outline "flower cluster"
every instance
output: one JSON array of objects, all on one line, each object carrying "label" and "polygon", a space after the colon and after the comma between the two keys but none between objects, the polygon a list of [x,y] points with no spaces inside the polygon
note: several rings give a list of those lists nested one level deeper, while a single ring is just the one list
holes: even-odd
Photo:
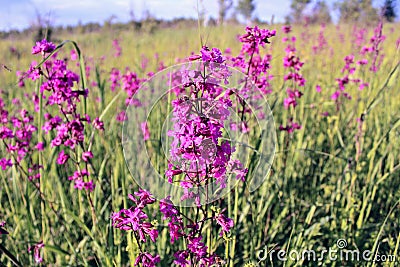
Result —
[{"label": "flower cluster", "polygon": [[[109,80],[111,83],[110,87],[111,91],[115,91],[119,86],[127,94],[127,98],[125,100],[125,105],[127,106],[129,105],[140,106],[141,104],[140,100],[134,97],[136,93],[142,85],[146,80],[141,78],[134,72],[133,72],[128,68],[125,69],[125,73],[123,74],[116,68],[112,68]],[[126,111],[122,111],[117,114],[116,120],[122,122],[127,119],[125,112]]]},{"label": "flower cluster", "polygon": [[[134,195],[129,194],[129,198],[135,205],[127,209],[123,209],[117,212],[113,213],[111,217],[113,225],[115,228],[126,231],[133,231],[135,237],[138,243],[141,242],[143,243],[147,241],[148,236],[152,242],[155,242],[158,236],[158,231],[155,227],[151,222],[146,221],[148,218],[147,214],[143,211],[146,206],[155,202],[155,200],[150,193],[144,190],[140,189],[139,191],[134,193]],[[139,262],[143,267],[150,267],[155,266],[156,263],[160,261],[160,257],[158,255],[154,256],[147,252],[141,250],[140,253],[135,262],[135,266],[139,266]]]},{"label": "flower cluster", "polygon": [[76,61],[78,59],[78,55],[76,51],[77,50],[72,49],[70,53],[70,58],[72,61]]},{"label": "flower cluster", "polygon": [[[356,48],[360,50],[359,55],[362,57],[358,61],[353,54],[347,55],[344,59],[345,64],[341,71],[344,75],[341,77],[336,79],[338,85],[338,89],[331,95],[331,99],[336,102],[337,110],[341,109],[340,108],[340,95],[347,99],[352,99],[351,95],[347,91],[346,93],[346,88],[349,84],[353,84],[357,85],[359,90],[363,90],[365,88],[369,86],[369,84],[358,77],[354,77],[358,66],[360,68],[367,66],[369,62],[371,62],[369,70],[375,72],[378,70],[381,63],[384,55],[380,55],[380,44],[385,40],[385,36],[382,33],[383,22],[379,22],[378,26],[374,30],[374,34],[370,40],[370,46],[367,45],[363,46],[362,45],[365,41],[366,29],[355,30],[355,40]],[[366,57],[368,55],[372,55],[372,59],[369,61]],[[377,61],[379,57],[379,63]]]},{"label": "flower cluster", "polygon": [[120,45],[119,44],[119,43],[118,39],[114,39],[112,43],[112,45],[115,50],[114,57],[120,57],[122,53],[122,49]]},{"label": "flower cluster", "polygon": [[114,92],[116,88],[120,86],[120,82],[121,76],[120,71],[116,68],[112,68],[110,75],[109,81],[111,82],[110,88],[112,89],[110,90]]},{"label": "flower cluster", "polygon": [[[219,138],[222,136],[223,120],[227,118],[229,103],[224,103],[224,100],[208,103],[205,101],[201,103],[179,99],[173,101],[174,111],[174,116],[173,121],[175,124],[174,130],[168,133],[174,138],[171,148],[171,161],[176,164],[170,164],[166,174],[170,182],[173,183],[173,175],[179,172],[185,174],[185,179],[180,183],[183,187],[188,188],[200,186],[208,183],[211,178],[215,178],[222,187],[225,187],[225,177],[227,170],[229,161],[233,152],[229,142],[225,141],[218,145]],[[196,104],[202,104],[201,108],[205,110],[210,117],[203,117],[196,114],[197,111],[192,110],[196,108]],[[215,104],[215,109],[211,105]]]},{"label": "flower cluster", "polygon": [[[43,99],[43,105],[42,110],[50,111],[43,116],[44,122],[42,126],[43,133],[51,137],[50,146],[54,148],[59,147],[61,150],[58,155],[56,162],[60,165],[66,165],[71,157],[78,170],[69,180],[73,180],[77,189],[85,189],[91,192],[94,188],[94,182],[89,179],[89,173],[81,168],[80,163],[84,161],[85,169],[87,169],[93,154],[85,149],[85,130],[92,122],[90,117],[86,114],[81,114],[78,110],[77,104],[87,97],[89,92],[87,88],[77,88],[80,76],[69,69],[66,61],[57,59],[57,52],[51,58],[46,59],[41,66],[35,67],[37,62],[32,62],[30,69],[23,75],[34,81],[41,77],[43,81],[40,87],[39,95],[33,95],[33,101],[35,105],[35,110],[39,112],[39,100]],[[33,146],[31,141],[32,133],[37,130],[36,127],[29,123],[33,122],[33,118],[29,116],[26,111],[22,111],[20,119],[13,117],[12,121],[15,127],[21,128],[21,131],[8,137],[17,140],[22,140],[16,142],[17,145],[9,146],[10,151],[18,151],[17,163],[27,154],[31,154],[27,148]],[[44,58],[47,53],[53,52],[56,46],[52,43],[42,39],[32,50],[33,54],[41,53]],[[40,178],[39,170],[41,166],[34,164],[28,169],[29,179]],[[104,130],[104,125],[97,117],[93,122],[93,128],[100,130]],[[34,145],[35,149],[41,151],[45,146],[45,142],[40,142]],[[58,115],[51,115],[55,110]],[[77,56],[75,51],[71,56]]]},{"label": "flower cluster", "polygon": [[[288,35],[283,38],[283,42],[288,44],[287,45],[285,50],[286,54],[283,60],[283,65],[285,69],[288,69],[288,73],[284,77],[284,81],[291,81],[291,87],[286,88],[287,97],[285,98],[283,103],[285,108],[289,109],[291,106],[294,110],[297,105],[297,101],[301,98],[303,94],[298,88],[300,87],[304,87],[306,81],[300,72],[304,64],[299,58],[296,54],[296,45],[295,47],[296,40],[296,36],[290,36],[291,28],[290,26],[283,26],[282,30]],[[290,117],[286,127],[280,125],[279,129],[282,131],[286,131],[291,134],[295,130],[301,129],[301,127],[298,123],[294,122],[292,117]]]},{"label": "flower cluster", "polygon": [[53,43],[49,42],[45,39],[41,40],[43,41],[37,42],[36,41],[36,45],[32,47],[32,54],[36,54],[41,53],[43,56],[54,51],[56,47]]},{"label": "flower cluster", "polygon": [[13,160],[16,165],[20,166],[21,160],[27,159],[27,163],[28,167],[25,171],[29,180],[40,179],[40,174],[39,170],[43,167],[34,161],[31,156],[35,151],[42,150],[43,146],[43,143],[35,143],[34,133],[38,130],[34,123],[33,116],[28,113],[24,108],[14,115],[10,115],[8,110],[4,109],[4,101],[0,98],[0,138],[5,146],[10,156],[6,157],[0,159],[0,166],[3,171],[9,167],[13,166]]},{"label": "flower cluster", "polygon": [[[231,74],[226,63],[226,59],[218,48],[202,47],[199,54],[190,56],[189,61],[198,61],[201,67],[196,69],[185,66],[179,71],[171,74],[172,90],[176,95],[176,99],[172,100],[173,114],[172,118],[173,128],[167,133],[173,140],[170,146],[170,152],[169,163],[165,175],[169,183],[178,183],[184,190],[181,200],[194,199],[195,219],[181,213],[171,200],[170,196],[160,200],[160,210],[163,220],[168,220],[168,230],[171,243],[180,242],[185,245],[178,250],[173,252],[175,264],[179,266],[210,266],[216,263],[217,255],[209,252],[203,233],[205,224],[209,221],[221,227],[220,236],[225,236],[234,227],[234,221],[217,208],[211,213],[205,208],[201,208],[200,198],[204,192],[195,189],[215,183],[222,189],[226,187],[226,180],[231,176],[244,181],[247,174],[247,169],[243,167],[242,163],[233,156],[235,149],[230,142],[222,139],[224,135],[224,125],[230,119],[232,103],[232,88],[225,90],[221,84],[229,85],[229,78]],[[154,243],[158,233],[153,224],[147,221],[148,217],[143,210],[147,205],[151,204],[155,201],[148,192],[140,189],[136,196],[128,196],[136,204],[128,209],[124,209],[112,215],[113,227],[127,231],[131,229],[139,242],[146,242],[148,236]],[[140,246],[140,252],[134,265],[153,266],[159,262],[160,258],[142,250]],[[140,124],[144,140],[150,139],[149,128],[146,121]],[[126,84],[126,79],[115,79],[115,84],[121,80],[122,87]]]},{"label": "flower cluster", "polygon": [[254,27],[246,27],[246,34],[240,36],[240,40],[243,44],[242,49],[243,54],[248,54],[259,53],[259,47],[265,47],[265,44],[270,43],[269,39],[276,35],[276,31],[274,30],[262,29],[256,26]]},{"label": "flower cluster", "polygon": [[281,125],[279,126],[279,130],[283,131],[287,131],[288,133],[292,133],[296,130],[300,130],[302,127],[301,125],[295,122],[293,122],[293,118],[289,118],[288,122],[286,126]]},{"label": "flower cluster", "polygon": [[357,69],[356,65],[359,65],[361,67],[366,65],[368,61],[364,59],[360,60],[356,62],[355,56],[351,54],[352,55],[347,55],[344,59],[345,64],[341,71],[344,75],[341,77],[336,79],[338,85],[338,89],[331,95],[331,99],[335,101],[337,106],[337,110],[339,110],[339,97],[342,96],[350,100],[352,99],[351,95],[347,92],[346,93],[346,88],[349,84],[353,84],[358,85],[359,90],[362,90],[370,85],[359,78],[353,77]]},{"label": "flower cluster", "polygon": [[324,50],[328,45],[328,43],[324,34],[326,27],[326,26],[327,25],[323,24],[320,29],[317,40],[317,44],[312,46],[312,49],[315,54],[316,54]]},{"label": "flower cluster", "polygon": [[[82,161],[87,169],[93,154],[85,149],[85,129],[92,121],[87,114],[79,114],[77,104],[88,95],[88,88],[76,88],[79,82],[79,75],[68,69],[66,61],[57,59],[57,52],[49,59],[47,55],[55,51],[56,45],[43,39],[32,48],[32,54],[40,54],[46,60],[39,66],[33,61],[28,71],[20,74],[19,86],[25,86],[24,77],[36,82],[41,76],[43,80],[40,86],[39,94],[33,94],[32,99],[36,112],[43,114],[39,121],[43,121],[41,126],[39,138],[34,133],[38,132],[37,124],[27,110],[22,109],[13,116],[4,108],[4,102],[0,100],[0,136],[11,158],[0,158],[0,167],[4,170],[14,164],[31,180],[39,179],[42,166],[38,164],[37,158],[33,156],[35,152],[44,150],[48,143],[53,149],[60,148],[56,163],[64,166],[72,157],[77,170],[70,180],[74,180],[75,188],[91,191],[94,189],[94,182],[89,179],[89,173],[81,168]],[[95,129],[104,130],[104,125],[97,117],[92,124]],[[14,98],[13,103],[18,106],[19,100]],[[46,141],[42,134],[49,136],[50,140]],[[23,159],[26,164],[20,164]],[[53,116],[53,112],[58,114]]]},{"label": "flower cluster", "polygon": [[149,63],[149,59],[143,54],[141,56],[141,63],[140,65],[143,72],[145,72],[147,68]]},{"label": "flower cluster", "polygon": [[[57,159],[57,163],[62,165],[66,164],[71,155],[75,155],[75,161],[78,162],[82,159],[84,162],[88,162],[88,159],[93,156],[90,151],[83,151],[79,159],[77,153],[77,147],[84,148],[85,134],[85,126],[91,123],[90,117],[86,114],[82,115],[78,112],[77,105],[82,99],[88,96],[88,89],[79,90],[74,88],[75,84],[79,82],[79,76],[70,70],[69,70],[65,61],[55,59],[55,61],[49,60],[45,62],[45,70],[40,69],[40,71],[45,78],[45,80],[41,86],[41,92],[44,96],[45,91],[49,93],[45,106],[51,106],[56,105],[63,117],[53,116],[49,113],[44,114],[45,122],[42,128],[46,134],[55,132],[55,136],[51,142],[51,147],[64,147],[68,152],[61,150]],[[84,182],[82,178],[89,175],[82,175],[75,179],[70,179],[75,181],[75,188],[80,189],[85,189],[92,191],[94,186],[93,181],[88,181]]]},{"label": "flower cluster", "polygon": [[136,73],[131,71],[130,71],[128,67],[125,74],[121,76],[122,86],[121,84],[122,89],[126,92],[128,96],[126,99],[125,104],[128,105],[140,106],[140,101],[139,99],[135,99],[134,96],[141,86],[145,80],[146,79],[140,79]]},{"label": "flower cluster", "polygon": [[374,30],[374,34],[370,39],[370,44],[371,45],[362,47],[360,54],[364,56],[367,54],[370,54],[372,58],[371,61],[371,65],[369,69],[372,72],[377,72],[379,69],[384,57],[384,54],[381,54],[381,45],[387,37],[383,34],[383,23],[384,22],[380,21],[377,26]]},{"label": "flower cluster", "polygon": [[236,95],[237,101],[233,101],[233,108],[238,109],[241,120],[240,124],[235,122],[231,123],[231,130],[240,130],[245,133],[249,131],[248,123],[246,120],[246,115],[250,115],[252,112],[249,107],[249,103],[253,108],[255,112],[260,112],[259,116],[262,116],[262,109],[258,104],[260,99],[263,99],[272,92],[271,81],[273,80],[274,76],[269,73],[271,57],[273,56],[269,53],[263,55],[260,50],[260,47],[264,48],[270,43],[270,39],[276,35],[276,31],[274,30],[260,29],[259,27],[246,27],[246,34],[239,36],[239,40],[242,44],[241,50],[238,56],[229,56],[228,64],[233,67],[240,69],[246,76],[241,82],[242,84],[241,89],[237,91],[233,90],[229,93]]},{"label": "flower cluster", "polygon": [[[270,69],[270,62],[272,58],[272,54],[265,54],[263,57],[260,52],[260,46],[264,48],[266,44],[270,43],[269,39],[276,35],[276,31],[274,30],[261,29],[256,26],[254,28],[248,27],[246,29],[246,33],[238,38],[242,44],[241,53],[236,57],[232,57],[231,59],[233,67],[237,67],[248,76],[244,82],[250,86],[245,86],[240,93],[240,95],[246,98],[247,96],[252,97],[259,96],[259,91],[264,95],[268,94],[272,92],[270,82],[273,78],[273,76],[268,74],[268,70]],[[258,90],[251,90],[250,88],[253,84]]]},{"label": "flower cluster", "polygon": [[354,34],[353,36],[354,38],[352,42],[353,46],[354,44],[357,50],[360,50],[363,46],[366,40],[366,36],[368,32],[366,28],[358,28],[357,25],[354,25],[352,31]]},{"label": "flower cluster", "polygon": [[[186,191],[182,199],[192,198],[197,200],[201,196],[189,189],[206,185],[215,181],[219,184],[221,188],[225,188],[227,176],[231,174],[243,180],[247,172],[240,163],[233,159],[232,154],[234,150],[228,141],[221,141],[223,130],[224,121],[229,120],[231,103],[229,93],[225,93],[219,83],[226,83],[230,74],[226,66],[222,64],[225,60],[219,49],[214,48],[210,51],[207,47],[203,47],[198,57],[210,73],[203,73],[201,71],[181,69],[179,84],[183,84],[189,96],[181,96],[172,102],[173,110],[173,116],[172,121],[175,127],[167,134],[173,138],[170,152],[171,156],[166,175],[170,183],[178,182]],[[183,178],[179,180],[173,177],[182,174]],[[181,93],[181,89],[176,92]]]},{"label": "flower cluster", "polygon": [[[191,55],[190,61],[199,60],[204,67],[204,71],[193,70],[184,68],[175,76],[176,84],[184,84],[176,91],[177,99],[172,101],[173,111],[173,129],[168,133],[173,139],[171,144],[169,164],[166,173],[169,183],[179,183],[184,189],[184,193],[181,199],[195,199],[195,203],[200,207],[199,200],[201,196],[197,188],[207,185],[215,181],[221,189],[226,187],[226,179],[230,174],[238,179],[244,180],[247,172],[239,160],[232,158],[235,148],[231,146],[230,142],[222,140],[224,122],[228,121],[231,114],[230,109],[232,107],[231,90],[224,91],[222,84],[229,85],[228,79],[231,74],[225,63],[225,58],[218,48],[203,47],[198,55]],[[168,227],[171,244],[182,238],[187,247],[174,253],[174,263],[180,266],[209,266],[215,263],[217,255],[209,253],[202,234],[203,225],[208,220],[212,220],[222,227],[221,236],[233,227],[233,220],[220,213],[209,217],[207,211],[200,212],[203,216],[196,216],[195,220],[182,216],[168,197],[160,201],[160,209],[164,220],[169,220]]]},{"label": "flower cluster", "polygon": [[41,252],[41,249],[44,248],[44,244],[43,241],[41,241],[35,244],[36,245],[30,246],[28,248],[28,253],[31,253],[33,250],[34,258],[35,262],[38,263],[38,264],[43,262],[43,259],[40,252]]},{"label": "flower cluster", "polygon": [[[84,189],[90,192],[94,190],[95,186],[94,182],[91,180],[85,182],[85,180],[88,180],[88,178],[90,175],[90,173],[85,169],[81,170],[75,171],[73,175],[67,178],[71,181],[74,181],[74,188],[80,190]],[[62,150],[57,160],[58,161],[59,160],[61,155],[65,155]]]},{"label": "flower cluster", "polygon": [[149,128],[147,122],[142,122],[141,125],[141,129],[143,134],[143,138],[145,142],[147,140],[150,139],[150,133]]},{"label": "flower cluster", "polygon": [[234,224],[233,220],[227,217],[223,213],[219,213],[213,217],[204,218],[198,221],[189,220],[187,224],[184,223],[184,217],[174,205],[168,197],[160,201],[160,211],[163,215],[163,220],[168,220],[168,228],[170,236],[170,242],[173,243],[180,239],[185,239],[186,249],[176,251],[174,254],[174,264],[184,267],[189,266],[194,266],[194,263],[200,267],[210,266],[215,264],[217,255],[208,253],[208,248],[203,241],[203,237],[201,231],[202,225],[208,220],[214,220],[222,229],[219,236],[229,232],[233,228]]}]

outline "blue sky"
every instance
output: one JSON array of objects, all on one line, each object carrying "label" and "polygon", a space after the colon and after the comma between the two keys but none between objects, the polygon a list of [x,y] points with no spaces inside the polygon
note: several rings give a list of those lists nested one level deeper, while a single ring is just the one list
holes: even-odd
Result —
[{"label": "blue sky", "polygon": [[[217,0],[120,0],[0,0],[0,30],[21,29],[28,27],[35,20],[37,12],[51,19],[52,23],[56,25],[76,25],[80,20],[82,23],[93,22],[98,22],[102,23],[113,15],[117,16],[116,21],[128,21],[130,17],[129,12],[132,9],[136,18],[141,18],[147,9],[154,16],[158,18],[170,19],[178,17],[197,17],[196,5],[198,1],[200,7],[204,6],[207,16],[216,18],[218,9]],[[290,0],[255,0],[256,6],[255,15],[263,20],[270,21],[273,14],[275,17],[275,21],[283,21],[289,10]],[[379,6],[385,0],[374,0],[374,5]],[[332,6],[335,0],[327,0],[328,4]],[[400,0],[398,0],[398,5],[400,4]]]}]

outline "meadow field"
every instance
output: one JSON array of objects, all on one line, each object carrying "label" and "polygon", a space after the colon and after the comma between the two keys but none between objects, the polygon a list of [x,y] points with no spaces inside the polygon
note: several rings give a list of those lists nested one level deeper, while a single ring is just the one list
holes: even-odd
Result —
[{"label": "meadow field", "polygon": [[[129,30],[118,31],[105,28],[93,33],[52,35],[53,46],[45,41],[36,45],[31,36],[0,39],[0,119],[0,168],[0,266],[304,266],[398,266],[400,262],[400,92],[399,84],[400,43],[400,24],[369,25],[258,25],[259,29],[240,25],[217,27],[176,27],[144,32]],[[189,61],[207,63],[204,68],[217,72],[228,66],[244,72],[245,84],[256,83],[250,90],[258,90],[271,109],[274,123],[267,123],[272,145],[268,143],[273,155],[264,162],[249,151],[231,172],[236,175],[235,184],[212,203],[196,203],[187,208],[174,195],[172,203],[149,190],[155,199],[139,189],[137,181],[152,181],[149,164],[169,180],[187,178],[180,169],[171,167],[164,154],[184,144],[181,133],[173,132],[176,142],[162,148],[164,119],[182,125],[180,95],[169,95],[164,105],[149,115],[147,124],[136,119],[136,109],[147,100],[136,98],[160,70]],[[256,151],[264,136],[253,127],[254,117],[240,100],[229,102],[236,91],[227,97],[209,92],[199,95],[190,73],[189,82],[182,89],[185,99],[214,99],[220,107],[220,119],[226,104],[242,116],[235,131],[248,134],[247,144]],[[137,149],[127,159],[123,138],[124,124],[140,129],[150,158],[139,158]],[[216,163],[205,160],[205,178],[218,180]],[[212,138],[215,150],[224,151],[223,133]],[[257,188],[249,189],[248,182],[253,174],[262,179]],[[211,67],[214,63],[223,64],[216,70]],[[166,115],[173,112],[175,120]],[[236,154],[245,153],[239,147]]]}]

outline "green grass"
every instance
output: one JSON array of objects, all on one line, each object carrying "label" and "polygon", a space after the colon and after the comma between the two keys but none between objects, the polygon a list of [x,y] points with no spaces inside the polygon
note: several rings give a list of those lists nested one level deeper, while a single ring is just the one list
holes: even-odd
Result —
[{"label": "green grass", "polygon": [[[298,250],[313,249],[319,252],[336,246],[336,239],[345,238],[349,249],[370,250],[374,253],[397,255],[397,263],[375,263],[375,266],[397,266],[399,260],[400,226],[400,128],[399,51],[396,47],[396,32],[390,33],[390,28],[400,25],[385,25],[384,33],[387,37],[383,46],[385,56],[380,70],[375,75],[368,71],[355,73],[370,84],[370,88],[360,91],[355,87],[348,88],[354,99],[343,101],[339,112],[330,97],[337,87],[336,78],[341,77],[344,56],[356,52],[352,44],[353,28],[349,25],[342,25],[340,32],[344,33],[345,43],[340,41],[334,26],[328,26],[325,35],[331,48],[314,56],[311,47],[318,34],[319,27],[294,26],[299,56],[305,63],[302,73],[307,82],[295,113],[284,109],[282,103],[284,95],[282,60],[285,48],[281,42],[282,35],[273,38],[272,46],[267,48],[273,56],[271,73],[275,75],[273,93],[267,97],[273,108],[276,130],[291,115],[304,127],[292,135],[277,130],[277,151],[270,175],[258,190],[251,193],[243,186],[237,188],[218,204],[227,208],[230,217],[235,219],[235,227],[229,239],[209,240],[211,247],[228,260],[229,266],[242,266],[257,259],[257,251],[264,248],[273,249]],[[93,166],[96,171],[97,187],[91,195],[93,206],[92,213],[87,193],[76,191],[67,178],[72,171],[55,164],[58,149],[48,148],[42,158],[44,169],[40,185],[43,195],[41,199],[32,183],[28,182],[15,167],[0,173],[0,220],[8,222],[5,228],[11,234],[0,236],[0,243],[24,266],[34,265],[33,256],[27,253],[28,246],[43,239],[46,245],[44,251],[45,262],[54,266],[131,266],[137,249],[131,235],[112,229],[110,219],[111,212],[129,206],[127,195],[138,188],[125,165],[120,138],[122,125],[113,118],[123,105],[123,94],[112,103],[115,94],[110,91],[108,79],[110,71],[114,66],[122,70],[127,66],[142,77],[147,74],[140,69],[142,54],[150,60],[147,71],[155,71],[158,64],[154,54],[168,66],[200,49],[202,41],[211,47],[231,48],[233,56],[239,52],[240,45],[236,37],[244,32],[241,26],[222,28],[188,29],[163,29],[151,34],[132,32],[103,32],[54,37],[60,40],[73,40],[78,44],[90,69],[88,81],[90,96],[87,102],[87,112],[94,117],[102,114],[106,124],[105,133],[94,136],[92,150],[95,155]],[[13,71],[2,69],[0,73],[0,87],[5,92],[1,95],[8,109],[17,110],[11,103],[12,98],[20,97],[23,108],[33,111],[33,104],[23,101],[23,94],[35,92],[35,83],[28,82],[24,90],[16,86],[15,70],[27,70],[31,61],[38,59],[30,54],[31,38],[19,40],[0,40],[0,61]],[[160,266],[171,266],[172,254],[167,229],[159,223],[160,236],[158,243],[147,246],[149,250],[159,253],[162,259]],[[374,266],[373,262],[337,261],[330,262],[326,257],[320,266]],[[119,38],[122,49],[122,57],[113,58],[112,41]],[[315,266],[317,262],[289,261],[284,266]],[[0,261],[6,266],[13,266],[6,253],[0,253]],[[62,56],[68,57],[72,44],[67,44],[59,51]],[[8,51],[14,45],[21,54],[19,59]],[[356,121],[364,112],[366,117],[360,130]],[[105,87],[91,85],[92,81],[105,81]],[[219,229],[211,228],[208,234],[217,237]],[[314,91],[317,84],[322,86],[321,94]],[[310,34],[309,40],[300,37],[301,33]],[[259,266],[272,265],[268,259]],[[330,117],[321,116],[321,112],[330,112]],[[274,259],[274,267],[284,264]],[[147,213],[156,214],[157,206]],[[279,31],[282,25],[272,25]],[[103,97],[103,101],[95,101],[96,97]],[[370,28],[368,38],[373,34]]]}]

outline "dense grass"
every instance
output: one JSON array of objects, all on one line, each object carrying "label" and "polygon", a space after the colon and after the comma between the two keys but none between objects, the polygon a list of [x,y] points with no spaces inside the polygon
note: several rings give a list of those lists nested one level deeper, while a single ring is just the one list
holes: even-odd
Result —
[{"label": "dense grass", "polygon": [[[282,61],[284,54],[279,25],[269,26],[279,31],[268,49],[272,54],[273,93],[267,96],[274,114],[278,139],[276,155],[271,171],[265,182],[256,192],[249,193],[244,186],[239,187],[218,204],[227,207],[229,216],[235,220],[235,227],[229,239],[221,239],[210,245],[228,260],[229,266],[243,266],[247,263],[256,262],[259,249],[314,250],[334,249],[339,238],[347,239],[349,249],[370,250],[374,253],[397,255],[397,262],[378,263],[368,262],[322,260],[320,266],[396,266],[399,260],[400,232],[400,129],[399,50],[396,46],[398,24],[385,25],[384,33],[387,37],[383,44],[384,58],[380,70],[376,73],[358,71],[356,75],[371,84],[361,92],[354,86],[347,89],[353,96],[352,100],[341,99],[340,109],[330,97],[337,87],[335,79],[341,77],[340,71],[344,64],[343,59],[346,55],[359,53],[353,42],[354,30],[353,25],[329,26],[325,32],[328,42],[328,48],[314,55],[311,47],[316,43],[319,27],[294,26],[299,56],[306,63],[301,71],[307,82],[295,111],[284,109],[282,103],[285,94]],[[128,67],[144,78],[149,71],[155,71],[160,61],[169,66],[199,50],[202,44],[222,49],[231,48],[233,56],[239,52],[240,44],[235,38],[244,31],[238,26],[221,28],[188,29],[163,29],[150,34],[133,32],[115,32],[105,31],[85,35],[55,36],[60,40],[74,40],[79,46],[90,69],[88,111],[93,117],[102,115],[106,125],[104,134],[95,135],[93,145],[94,158],[93,166],[97,171],[97,186],[90,199],[86,193],[75,190],[67,178],[72,170],[54,163],[58,150],[48,148],[41,158],[44,168],[40,185],[42,198],[33,184],[27,181],[15,167],[0,172],[0,219],[7,222],[5,229],[11,234],[0,236],[1,244],[25,266],[34,265],[32,254],[27,253],[28,246],[41,240],[45,243],[44,255],[45,263],[54,266],[132,266],[136,248],[132,236],[111,228],[110,213],[129,205],[127,195],[137,188],[125,165],[120,139],[122,125],[114,119],[123,106],[124,97],[120,95],[115,102],[111,102],[117,94],[110,91],[108,80],[110,70],[114,67],[121,69]],[[29,81],[23,90],[16,85],[15,70],[26,70],[33,59],[39,61],[29,53],[33,42],[29,38],[21,40],[0,40],[0,62],[13,71],[0,70],[2,97],[8,109],[15,110],[21,107],[11,105],[12,98],[20,98],[22,107],[32,111],[34,106],[22,94],[35,92],[35,84]],[[159,220],[160,240],[147,248],[161,255],[161,266],[170,266],[172,257],[166,229]],[[290,115],[304,126],[292,135],[277,130],[280,124],[284,124]],[[113,57],[112,39],[120,39],[122,57]],[[288,261],[285,266],[316,266],[317,262],[299,261]],[[67,58],[72,45],[66,44],[59,53]],[[0,260],[6,266],[12,266],[9,258],[2,252]],[[149,60],[146,71],[140,67],[144,56]],[[9,47],[14,47],[20,52],[20,56],[10,53]],[[218,229],[211,229],[209,235],[218,236]],[[272,263],[277,266],[284,264],[275,258]],[[322,92],[318,94],[314,88],[321,84]],[[363,115],[362,126],[355,120]],[[271,265],[268,259],[259,266]],[[147,213],[156,214],[156,207]],[[372,34],[372,29],[368,29],[368,39]],[[330,116],[322,116],[322,112],[328,112]],[[95,101],[96,97],[102,97],[102,101]],[[344,41],[339,40],[342,33]]]}]

